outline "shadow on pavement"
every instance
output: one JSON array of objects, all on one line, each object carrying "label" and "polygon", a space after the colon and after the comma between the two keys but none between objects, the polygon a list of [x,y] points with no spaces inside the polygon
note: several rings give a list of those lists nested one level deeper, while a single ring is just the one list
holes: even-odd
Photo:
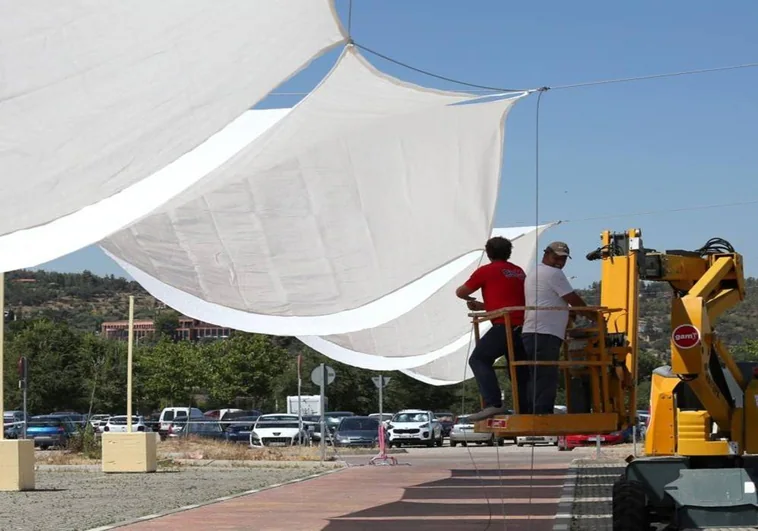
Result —
[{"label": "shadow on pavement", "polygon": [[501,474],[496,470],[452,470],[449,478],[406,487],[401,500],[347,514],[330,520],[324,531],[347,531],[360,530],[371,531],[402,530],[425,531],[439,530],[494,531],[504,528],[504,515],[508,531],[549,531],[553,529],[554,518],[562,491],[567,468],[533,469],[504,469]]}]

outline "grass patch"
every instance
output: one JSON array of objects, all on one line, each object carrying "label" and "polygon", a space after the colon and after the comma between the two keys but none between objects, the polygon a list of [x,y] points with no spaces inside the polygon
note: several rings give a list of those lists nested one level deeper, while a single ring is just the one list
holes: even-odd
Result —
[{"label": "grass patch", "polygon": [[[251,448],[245,444],[188,437],[190,438],[177,438],[164,441],[159,444],[158,450],[159,458],[190,459],[244,461],[320,461],[320,447],[277,447]],[[327,449],[327,459],[333,460],[333,450]]]}]

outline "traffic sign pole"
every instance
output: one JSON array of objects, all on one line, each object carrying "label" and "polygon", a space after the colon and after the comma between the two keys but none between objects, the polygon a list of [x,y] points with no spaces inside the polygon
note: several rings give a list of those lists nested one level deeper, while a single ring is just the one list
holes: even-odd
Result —
[{"label": "traffic sign pole", "polygon": [[320,425],[321,439],[320,443],[321,457],[321,462],[325,462],[326,438],[325,415],[325,390],[327,383],[327,372],[326,365],[322,363],[320,366],[321,377],[320,386]]}]

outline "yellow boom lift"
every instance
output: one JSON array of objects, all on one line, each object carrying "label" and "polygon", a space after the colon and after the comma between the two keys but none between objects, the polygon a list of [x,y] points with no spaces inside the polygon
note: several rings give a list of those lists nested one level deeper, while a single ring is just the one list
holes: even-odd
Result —
[{"label": "yellow boom lift", "polygon": [[[560,361],[515,361],[510,353],[507,366],[512,384],[514,414],[477,422],[476,432],[492,432],[498,437],[613,433],[637,424],[636,385],[638,358],[638,306],[640,281],[665,282],[671,286],[671,364],[657,369],[652,376],[650,402],[651,418],[645,441],[645,458],[628,458],[625,470],[613,487],[613,530],[618,531],[646,531],[663,525],[670,529],[746,526],[758,526],[758,458],[749,454],[758,454],[758,364],[736,362],[717,337],[714,326],[721,315],[744,299],[745,289],[742,258],[727,241],[712,238],[701,249],[657,251],[643,247],[641,230],[633,229],[623,233],[602,232],[600,247],[586,256],[588,260],[601,260],[601,306],[569,310],[594,314],[594,322],[588,327],[568,329]],[[565,380],[567,415],[535,415],[520,411],[515,371],[518,366],[557,365]],[[480,324],[502,314],[508,323],[510,312],[525,308],[507,308],[493,312],[471,314],[478,341]],[[514,342],[509,333],[507,340],[510,348]]]}]

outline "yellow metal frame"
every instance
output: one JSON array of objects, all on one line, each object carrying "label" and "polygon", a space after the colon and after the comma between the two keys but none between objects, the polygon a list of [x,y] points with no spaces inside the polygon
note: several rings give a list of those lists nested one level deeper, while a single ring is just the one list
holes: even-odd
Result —
[{"label": "yellow metal frame", "polygon": [[[469,314],[473,322],[476,342],[480,337],[479,324],[500,316],[504,317],[507,332],[508,362],[515,414],[478,422],[475,428],[476,432],[491,432],[501,437],[536,435],[601,434],[623,430],[636,420],[635,382],[637,367],[638,261],[638,248],[630,244],[629,252],[621,256],[607,251],[602,258],[601,306],[567,309],[572,313],[593,313],[595,325],[588,328],[573,328],[568,330],[559,362],[515,361],[510,322],[511,312],[537,309],[532,307],[511,307],[487,313],[476,312]],[[516,366],[558,365],[566,384],[567,407],[570,413],[558,415],[529,415],[519,411],[519,390],[516,375]],[[582,377],[589,383],[591,402],[591,413],[571,413],[574,409],[569,383],[572,377]],[[607,231],[601,235],[602,248],[610,249],[615,235]],[[610,346],[609,334],[622,335],[626,340],[622,346]],[[632,242],[640,237],[640,231],[634,228],[623,235]],[[539,311],[567,311],[566,307],[554,308],[539,307]],[[574,348],[574,343],[580,343],[579,348]]]}]

